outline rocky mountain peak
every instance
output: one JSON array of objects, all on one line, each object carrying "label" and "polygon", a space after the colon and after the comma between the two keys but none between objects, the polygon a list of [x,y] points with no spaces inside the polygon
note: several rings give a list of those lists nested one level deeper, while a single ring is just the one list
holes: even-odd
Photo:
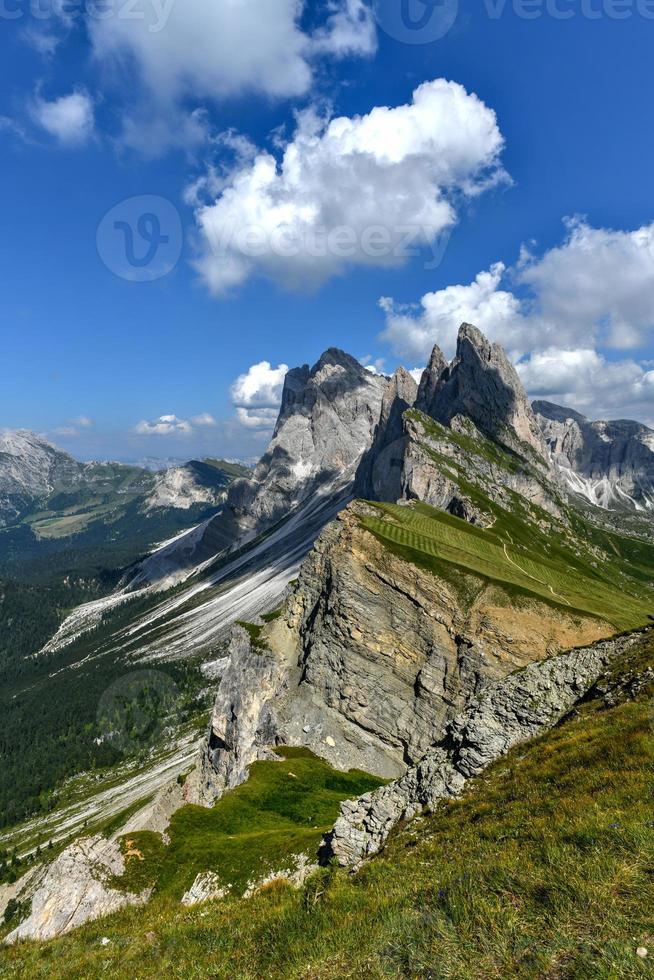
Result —
[{"label": "rocky mountain peak", "polygon": [[536,415],[548,419],[565,423],[568,419],[581,423],[588,422],[587,417],[573,409],[566,407],[560,406],[545,400],[536,400],[532,402],[532,409]]},{"label": "rocky mountain peak", "polygon": [[422,375],[416,398],[416,407],[427,414],[431,414],[432,403],[439,388],[444,374],[448,367],[448,363],[439,346],[434,345],[429,362]]},{"label": "rocky mountain peak", "polygon": [[81,479],[83,467],[68,454],[58,449],[41,436],[28,430],[18,430],[2,429],[0,433],[0,527],[17,519],[33,501],[46,497],[58,483],[74,484]]},{"label": "rocky mountain peak", "polygon": [[183,555],[175,554],[184,567],[199,563],[256,535],[310,501],[319,489],[325,494],[328,488],[336,499],[351,492],[357,467],[363,455],[370,446],[379,420],[384,392],[389,379],[367,371],[355,358],[336,348],[329,348],[312,367],[306,365],[290,370],[286,375],[280,412],[270,443],[255,469],[252,480],[236,480],[229,488],[224,508],[189,545],[182,540]]},{"label": "rocky mountain peak", "polygon": [[341,349],[334,347],[330,347],[320,357],[311,370],[311,376],[319,375],[325,368],[332,367],[339,367],[360,377],[370,373],[352,356]]},{"label": "rocky mountain peak", "polygon": [[546,460],[547,451],[539,428],[518,374],[500,345],[491,342],[473,325],[464,323],[459,330],[456,355],[446,372],[442,376],[431,401],[429,414],[443,424],[449,425],[455,416],[460,415],[469,418],[485,435],[522,454],[526,443]]}]

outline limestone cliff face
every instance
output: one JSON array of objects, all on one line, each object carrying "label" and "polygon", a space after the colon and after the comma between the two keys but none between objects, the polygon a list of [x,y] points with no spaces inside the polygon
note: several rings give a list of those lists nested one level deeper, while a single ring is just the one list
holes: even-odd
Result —
[{"label": "limestone cliff face", "polygon": [[120,890],[112,885],[112,879],[125,873],[125,863],[119,844],[99,836],[83,838],[66,848],[44,872],[32,897],[30,915],[6,937],[5,942],[10,944],[22,939],[46,940],[66,933],[89,921],[131,905],[143,904],[149,899],[150,889],[137,894]]},{"label": "limestone cliff face", "polygon": [[203,802],[208,802],[247,777],[247,766],[256,759],[269,757],[275,744],[305,745],[341,769],[356,767],[387,777],[397,776],[421,758],[465,704],[488,684],[525,665],[580,642],[592,641],[612,632],[610,626],[556,609],[534,599],[516,599],[509,609],[499,589],[472,575],[461,575],[467,598],[465,609],[449,582],[393,555],[360,522],[371,508],[355,502],[327,527],[304,563],[279,619],[264,628],[254,645],[246,632],[237,626],[230,647],[231,663],[220,684],[202,767]]},{"label": "limestone cliff face", "polygon": [[278,724],[276,712],[277,698],[292,676],[296,658],[283,655],[279,648],[276,656],[254,643],[246,630],[235,624],[227,651],[228,665],[222,676],[213,710],[207,741],[201,753],[197,791],[193,802],[209,805],[226,790],[234,787],[246,779],[249,765],[256,760],[275,758],[273,748],[277,740]]},{"label": "limestone cliff face", "polygon": [[341,806],[341,813],[333,829],[324,840],[321,855],[324,862],[335,859],[342,865],[358,865],[381,848],[393,827],[401,820],[410,819],[424,809],[430,810],[441,800],[459,796],[467,781],[515,746],[553,727],[593,686],[604,669],[640,640],[634,634],[571,651],[542,663],[534,664],[491,685],[479,696],[472,699],[463,712],[454,719],[438,743],[427,752],[418,765],[410,768],[402,778],[356,800],[345,801]]}]

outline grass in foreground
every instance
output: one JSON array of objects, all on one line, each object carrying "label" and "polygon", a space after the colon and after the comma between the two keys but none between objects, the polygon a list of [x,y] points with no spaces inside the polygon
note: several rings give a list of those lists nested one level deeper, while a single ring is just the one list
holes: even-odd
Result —
[{"label": "grass in foreground", "polygon": [[[605,711],[596,703],[588,703],[576,717],[528,746],[520,746],[471,785],[465,797],[398,832],[382,854],[355,877],[334,868],[318,873],[300,893],[275,885],[249,900],[229,899],[186,910],[168,894],[142,910],[129,910],[43,946],[27,945],[1,953],[0,976],[23,978],[207,978],[369,978],[407,977],[488,980],[535,978],[542,980],[602,980],[654,977],[654,816],[652,807],[654,752],[650,687],[636,700]],[[638,669],[654,663],[654,645],[649,637],[635,656]],[[641,945],[650,949],[649,959],[639,960],[634,952]]]}]

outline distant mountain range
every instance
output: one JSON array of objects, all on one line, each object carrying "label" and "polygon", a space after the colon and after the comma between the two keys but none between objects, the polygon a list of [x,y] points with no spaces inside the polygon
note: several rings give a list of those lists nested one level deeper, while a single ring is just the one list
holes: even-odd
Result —
[{"label": "distant mountain range", "polygon": [[553,459],[570,489],[593,504],[602,508],[643,511],[654,511],[654,431],[641,423],[627,420],[607,421],[591,421],[576,411],[544,401],[537,401],[532,404],[536,417]]},{"label": "distant mountain range", "polygon": [[157,542],[179,533],[216,513],[224,501],[227,488],[234,478],[246,477],[252,472],[243,466],[216,459],[196,460],[157,471],[117,462],[95,462],[81,463],[37,434],[24,430],[2,430],[0,434],[0,566],[9,559],[18,561],[70,547],[78,549],[96,548],[118,542],[124,545],[120,558],[122,562],[134,560]]}]

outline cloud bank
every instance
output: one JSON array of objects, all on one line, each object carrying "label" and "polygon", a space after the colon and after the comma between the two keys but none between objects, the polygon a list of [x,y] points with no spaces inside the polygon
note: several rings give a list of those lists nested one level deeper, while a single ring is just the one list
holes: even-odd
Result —
[{"label": "cloud bank", "polygon": [[651,365],[617,353],[646,347],[654,329],[654,223],[629,231],[594,228],[581,218],[567,219],[564,242],[539,256],[524,248],[514,269],[508,270],[501,262],[480,273],[471,284],[454,285],[423,295],[418,304],[406,307],[385,296],[380,301],[387,322],[379,338],[403,358],[426,361],[435,342],[451,357],[454,352],[458,327],[462,321],[472,322],[509,351],[531,395],[553,399],[596,417],[632,415],[654,423],[654,372]]}]

